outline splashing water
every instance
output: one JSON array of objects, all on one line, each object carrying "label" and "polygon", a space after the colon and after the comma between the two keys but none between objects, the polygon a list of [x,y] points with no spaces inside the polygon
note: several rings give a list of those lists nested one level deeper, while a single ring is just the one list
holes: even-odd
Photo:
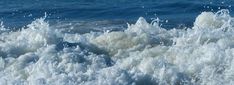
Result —
[{"label": "splashing water", "polygon": [[7,30],[1,23],[0,34],[0,85],[16,85],[79,85],[92,85],[94,84],[101,85],[178,85],[182,84],[189,85],[229,85],[234,83],[234,34],[234,19],[229,14],[229,10],[221,10],[215,13],[211,12],[202,12],[196,19],[192,28],[182,29],[175,29],[167,30],[159,26],[159,22],[154,22],[150,24],[143,18],[141,16],[135,24],[129,24],[127,29],[120,31],[94,32],[89,32],[81,34],[79,32],[75,33],[69,33],[63,31],[69,28],[56,29],[56,26],[52,26],[42,18],[37,19],[25,27],[17,31]]}]

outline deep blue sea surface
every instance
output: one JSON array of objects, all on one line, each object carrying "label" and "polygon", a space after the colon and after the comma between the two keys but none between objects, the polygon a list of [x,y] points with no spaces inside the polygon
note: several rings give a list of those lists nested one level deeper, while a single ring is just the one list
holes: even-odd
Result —
[{"label": "deep blue sea surface", "polygon": [[233,8],[234,1],[230,0],[195,0],[197,1],[191,0],[22,0],[0,0],[0,19],[4,22],[7,27],[14,27],[23,26],[29,23],[37,18],[42,17],[45,13],[49,14],[47,20],[51,21],[64,21],[68,22],[75,21],[92,21],[111,20],[109,21],[117,20],[123,23],[135,21],[141,16],[145,18],[149,21],[153,18],[157,18],[158,17],[162,20],[168,20],[168,23],[163,25],[171,28],[183,25],[188,26],[192,26],[196,16],[200,13],[204,11],[212,11],[216,12],[217,10],[224,9],[229,9],[232,15],[234,7]]},{"label": "deep blue sea surface", "polygon": [[0,85],[234,85],[234,0],[0,0]]}]

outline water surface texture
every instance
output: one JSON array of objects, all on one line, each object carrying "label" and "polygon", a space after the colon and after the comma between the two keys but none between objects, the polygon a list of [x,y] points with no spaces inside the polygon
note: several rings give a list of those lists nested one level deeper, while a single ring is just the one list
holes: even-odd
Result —
[{"label": "water surface texture", "polygon": [[1,0],[0,5],[0,85],[230,85],[234,84],[234,27],[233,8],[234,1],[230,0],[133,0],[13,0]]}]

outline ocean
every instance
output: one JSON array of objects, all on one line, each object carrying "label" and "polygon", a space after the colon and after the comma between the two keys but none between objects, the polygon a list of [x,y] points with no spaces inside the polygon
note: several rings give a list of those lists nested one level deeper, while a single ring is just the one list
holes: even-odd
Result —
[{"label": "ocean", "polygon": [[230,85],[234,84],[234,14],[234,1],[230,0],[137,0],[0,0],[0,81],[0,85]]}]

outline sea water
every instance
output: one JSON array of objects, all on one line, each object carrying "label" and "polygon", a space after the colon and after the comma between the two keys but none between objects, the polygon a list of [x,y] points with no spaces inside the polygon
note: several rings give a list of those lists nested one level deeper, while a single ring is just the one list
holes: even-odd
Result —
[{"label": "sea water", "polygon": [[234,84],[234,34],[233,1],[223,0],[213,1],[215,0],[203,0],[197,1],[187,0],[168,0],[164,1],[158,0],[74,0],[67,1],[63,0],[17,0],[13,1],[3,0],[0,3],[0,15],[1,19],[0,30],[0,85],[229,85]]}]

